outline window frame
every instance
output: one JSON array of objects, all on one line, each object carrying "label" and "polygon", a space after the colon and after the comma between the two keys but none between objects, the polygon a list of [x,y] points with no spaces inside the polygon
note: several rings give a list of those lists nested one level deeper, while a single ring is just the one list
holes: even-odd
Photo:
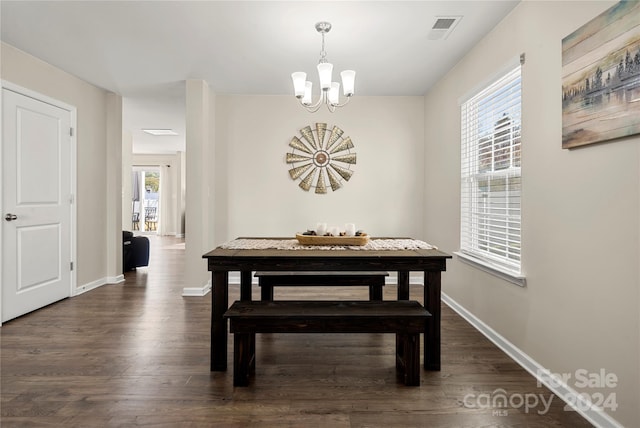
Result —
[{"label": "window frame", "polygon": [[[521,252],[522,234],[521,222],[522,166],[521,134],[522,128],[522,64],[520,57],[505,66],[490,79],[477,87],[467,96],[459,101],[460,108],[461,138],[460,250],[454,253],[464,262],[520,286],[526,286],[526,279],[522,271],[522,256]],[[518,89],[517,96],[507,98],[507,107],[498,109],[498,113],[484,119],[483,102],[493,101],[502,107],[502,92],[515,83]],[[490,185],[503,182],[504,190],[491,190]],[[488,190],[482,192],[479,182],[487,183]],[[477,210],[482,206],[486,211],[481,213]],[[502,209],[504,214],[495,214]],[[497,241],[505,242],[501,247]],[[500,151],[502,155],[496,155],[496,151]],[[470,105],[473,111],[469,116]],[[515,100],[514,105],[508,104]]]}]

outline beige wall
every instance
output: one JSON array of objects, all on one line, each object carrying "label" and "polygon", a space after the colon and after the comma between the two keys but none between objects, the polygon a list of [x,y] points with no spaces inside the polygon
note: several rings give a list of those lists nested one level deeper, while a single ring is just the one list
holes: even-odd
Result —
[{"label": "beige wall", "polygon": [[132,200],[132,161],[133,157],[132,150],[133,141],[131,132],[122,130],[122,188],[121,192],[122,198],[122,217],[121,222],[123,230],[132,230],[132,222],[133,206],[131,202]]},{"label": "beige wall", "polygon": [[[423,97],[355,97],[348,106],[332,114],[325,110],[309,115],[292,96],[235,96],[218,94],[216,100],[215,200],[216,244],[241,236],[292,236],[296,232],[303,231],[321,221],[337,225],[352,222],[376,236],[422,235],[422,205],[424,200],[423,147],[424,122]],[[317,122],[326,122],[329,128],[337,124],[354,142],[357,159],[352,178],[340,190],[323,195],[302,191],[287,173],[291,166],[285,163],[285,154],[291,150],[288,144],[293,136],[300,136],[299,129]]]},{"label": "beige wall", "polygon": [[[7,81],[66,103],[77,108],[77,191],[76,199],[77,219],[77,287],[94,286],[103,283],[116,272],[108,272],[107,263],[107,235],[118,232],[113,229],[113,224],[107,225],[107,180],[113,179],[113,174],[120,174],[120,170],[107,172],[107,132],[108,92],[87,83],[9,45],[1,43],[1,78]],[[113,267],[118,263],[113,258]]]},{"label": "beige wall", "polygon": [[122,250],[122,234],[112,232],[122,230],[122,224],[121,217],[116,214],[122,212],[122,175],[121,171],[123,162],[122,149],[122,96],[112,93],[107,93],[107,124],[106,128],[107,140],[107,154],[106,158],[107,166],[107,182],[105,194],[106,202],[106,211],[116,215],[107,215],[104,231],[106,235],[107,247],[107,274],[108,282],[116,282],[123,281]]},{"label": "beige wall", "polygon": [[[459,248],[459,206],[460,118],[458,98],[466,94],[512,58],[525,52],[527,61],[522,70],[523,96],[522,150],[523,154],[523,233],[523,269],[527,278],[527,288],[518,287],[453,259],[443,279],[443,291],[539,363],[555,373],[574,373],[581,368],[596,373],[602,368],[619,376],[618,388],[604,392],[615,392],[620,407],[609,415],[626,426],[636,426],[640,420],[640,402],[639,233],[640,213],[639,156],[640,138],[636,137],[570,151],[561,149],[561,39],[609,7],[614,2],[546,2],[524,1],[504,20],[425,96],[426,236],[450,253]],[[575,387],[575,377],[568,385]],[[595,390],[575,388],[590,393]]]},{"label": "beige wall", "polygon": [[206,81],[193,79],[186,82],[186,143],[185,176],[185,243],[186,253],[185,292],[189,289],[200,290],[204,291],[210,275],[207,270],[207,263],[201,256],[212,249],[208,232],[216,221],[215,215],[209,211],[212,196],[210,182],[212,162],[207,155],[215,150],[215,140],[213,136],[214,123],[212,116],[212,102],[215,98]]}]

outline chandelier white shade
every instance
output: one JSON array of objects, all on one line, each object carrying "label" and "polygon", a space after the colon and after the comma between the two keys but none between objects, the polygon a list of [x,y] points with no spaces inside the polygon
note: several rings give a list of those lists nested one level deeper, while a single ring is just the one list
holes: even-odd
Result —
[{"label": "chandelier white shade", "polygon": [[332,81],[333,65],[326,60],[326,56],[324,36],[331,30],[331,24],[327,22],[320,22],[315,25],[316,30],[322,35],[322,45],[321,56],[317,68],[320,85],[320,98],[314,103],[312,100],[312,92],[313,86],[312,82],[307,80],[307,74],[304,72],[295,72],[291,75],[293,83],[295,96],[300,102],[302,106],[311,112],[316,112],[324,104],[332,113],[337,108],[346,105],[354,94],[355,90],[355,76],[356,72],[352,70],[345,70],[340,73],[342,82],[343,94],[346,98],[344,102],[340,104],[340,83]]}]

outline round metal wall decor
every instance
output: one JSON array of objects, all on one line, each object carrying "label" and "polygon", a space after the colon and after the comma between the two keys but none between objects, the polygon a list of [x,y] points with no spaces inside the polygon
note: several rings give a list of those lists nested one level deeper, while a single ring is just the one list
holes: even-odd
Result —
[{"label": "round metal wall decor", "polygon": [[286,163],[293,167],[289,170],[290,177],[294,180],[300,179],[299,187],[308,192],[313,187],[316,194],[326,194],[329,186],[334,192],[342,187],[343,182],[349,181],[354,172],[350,167],[356,164],[356,153],[351,151],[354,147],[350,137],[343,137],[344,131],[335,125],[327,132],[327,123],[316,123],[314,129],[310,126],[300,129],[301,139],[295,135],[288,145],[294,150],[286,155]]}]

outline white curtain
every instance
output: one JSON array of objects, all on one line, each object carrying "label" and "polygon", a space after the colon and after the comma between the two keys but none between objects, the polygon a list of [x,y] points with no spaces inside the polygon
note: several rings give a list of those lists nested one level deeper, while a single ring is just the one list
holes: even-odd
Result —
[{"label": "white curtain", "polygon": [[[142,183],[141,175],[142,175],[141,171],[136,170],[132,170],[131,175],[131,187],[132,185],[131,194],[132,198],[131,209],[127,220],[122,224],[131,224],[131,230],[144,230],[144,219],[143,214],[140,214],[141,210],[141,196],[143,193],[143,189],[141,189]],[[133,221],[134,213],[138,213],[138,222],[134,226]]]},{"label": "white curtain", "polygon": [[160,165],[160,172],[159,207],[158,229],[157,232],[160,235],[168,235],[172,230],[172,224],[173,220],[172,211],[172,193],[171,182],[172,184],[170,166],[168,165]]}]

